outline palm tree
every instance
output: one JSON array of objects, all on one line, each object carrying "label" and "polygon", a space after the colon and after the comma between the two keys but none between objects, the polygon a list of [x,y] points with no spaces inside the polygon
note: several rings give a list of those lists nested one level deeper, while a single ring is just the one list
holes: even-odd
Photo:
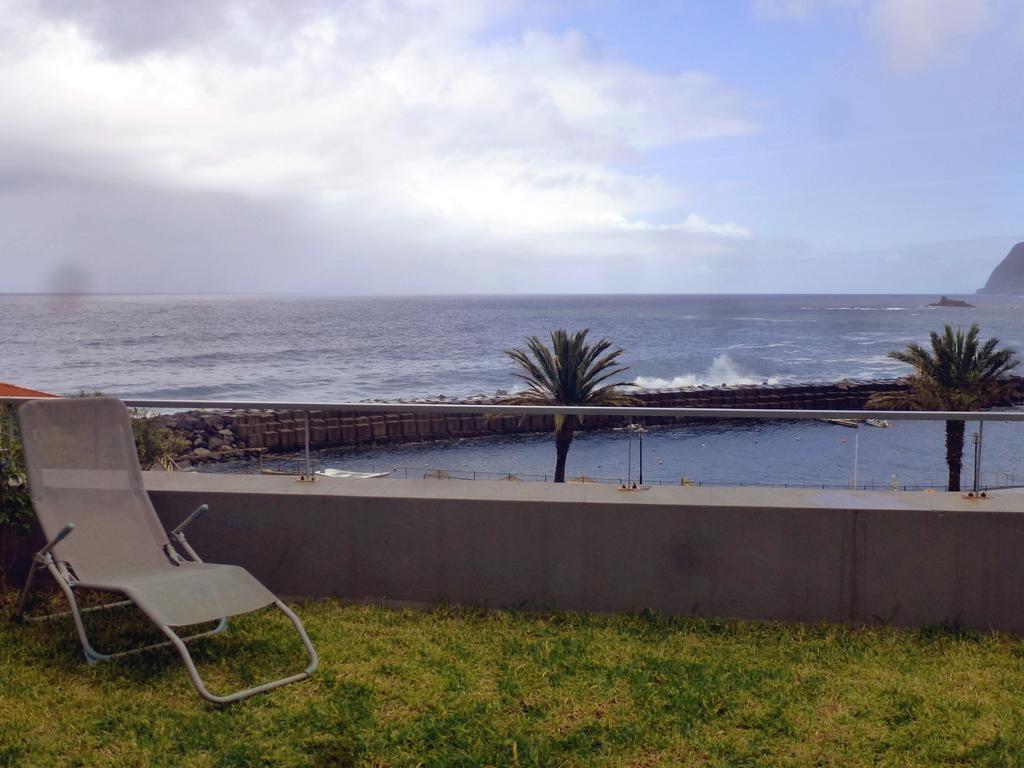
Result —
[{"label": "palm tree", "polygon": [[[913,343],[904,350],[889,352],[889,357],[912,366],[915,371],[909,378],[907,391],[880,394],[869,399],[868,406],[878,408],[902,408],[914,410],[961,411],[981,410],[993,406],[1004,398],[1011,383],[1004,376],[1019,364],[1013,349],[997,349],[1000,343],[996,337],[982,343],[978,341],[979,327],[975,322],[966,333],[947,324],[942,335],[933,331],[930,335],[931,351]],[[964,440],[965,422],[961,420],[946,420],[946,459],[948,467],[948,491],[959,491]]]},{"label": "palm tree", "polygon": [[[526,349],[511,349],[504,352],[522,369],[514,375],[527,383],[527,390],[514,394],[505,401],[511,404],[537,405],[610,406],[634,404],[635,399],[621,392],[621,387],[632,385],[608,382],[612,378],[628,369],[617,361],[623,349],[610,350],[611,342],[604,338],[591,345],[587,343],[588,328],[571,334],[563,329],[550,332],[551,346],[546,346],[536,335],[526,338]],[[555,482],[565,482],[565,468],[568,451],[582,417],[558,414],[555,418],[556,457]]]}]

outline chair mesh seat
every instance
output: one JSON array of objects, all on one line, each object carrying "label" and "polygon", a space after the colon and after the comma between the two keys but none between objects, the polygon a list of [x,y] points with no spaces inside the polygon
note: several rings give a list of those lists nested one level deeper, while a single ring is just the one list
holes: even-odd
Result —
[{"label": "chair mesh seat", "polygon": [[275,596],[240,566],[188,562],[156,571],[112,573],[101,583],[82,583],[87,588],[121,592],[138,604],[156,622],[178,627],[212,621],[246,613],[274,604]]}]

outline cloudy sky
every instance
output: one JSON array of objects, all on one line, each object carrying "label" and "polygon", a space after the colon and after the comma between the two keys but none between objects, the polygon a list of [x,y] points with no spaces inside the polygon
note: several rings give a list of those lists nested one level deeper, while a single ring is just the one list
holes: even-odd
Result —
[{"label": "cloudy sky", "polygon": [[0,0],[0,292],[64,290],[204,292],[430,293],[479,292],[964,292],[979,287],[1012,243],[1024,236],[1024,4],[1017,0],[593,0],[537,2],[530,0]]}]

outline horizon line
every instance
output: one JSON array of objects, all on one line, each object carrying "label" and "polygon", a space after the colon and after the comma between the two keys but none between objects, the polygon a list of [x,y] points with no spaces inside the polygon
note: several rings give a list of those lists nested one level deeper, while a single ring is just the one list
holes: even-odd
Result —
[{"label": "horizon line", "polygon": [[445,293],[441,292],[407,293],[338,293],[299,291],[231,291],[215,292],[151,291],[94,291],[84,292],[0,291],[0,297],[43,297],[66,298],[113,297],[198,297],[205,298],[228,297],[336,298],[370,298],[389,299],[412,298],[492,298],[579,297],[607,296],[614,297],[737,296],[925,296],[996,296],[1014,297],[1014,294],[982,294],[976,289],[970,292],[949,290],[902,292],[865,291],[763,292],[732,291],[640,292],[467,292]]}]

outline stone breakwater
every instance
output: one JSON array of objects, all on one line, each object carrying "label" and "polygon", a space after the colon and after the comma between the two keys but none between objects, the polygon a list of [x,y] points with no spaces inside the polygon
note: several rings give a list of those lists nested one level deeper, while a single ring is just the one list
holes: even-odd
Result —
[{"label": "stone breakwater", "polygon": [[[393,443],[409,443],[510,434],[534,433],[554,430],[552,417],[540,416],[531,417],[402,413],[399,405],[393,413],[369,413],[317,410],[309,411],[310,443],[312,448],[369,446]],[[302,450],[305,443],[305,412],[297,410],[234,410],[209,412],[195,411],[152,417],[161,424],[183,435],[190,448],[177,459],[183,465],[234,458],[255,453],[286,453]],[[832,383],[721,386],[639,391],[635,395],[643,407],[668,407],[862,410],[871,396],[880,393],[901,391],[907,386],[904,379],[881,380],[848,380]],[[591,430],[608,429],[629,420],[621,417],[604,416],[586,419],[580,429]],[[403,402],[414,403],[500,403],[502,398],[481,396],[456,400],[442,397]],[[1018,377],[1006,404],[1024,402],[1024,377]],[[683,421],[672,417],[649,417],[642,420],[650,426]]]}]

